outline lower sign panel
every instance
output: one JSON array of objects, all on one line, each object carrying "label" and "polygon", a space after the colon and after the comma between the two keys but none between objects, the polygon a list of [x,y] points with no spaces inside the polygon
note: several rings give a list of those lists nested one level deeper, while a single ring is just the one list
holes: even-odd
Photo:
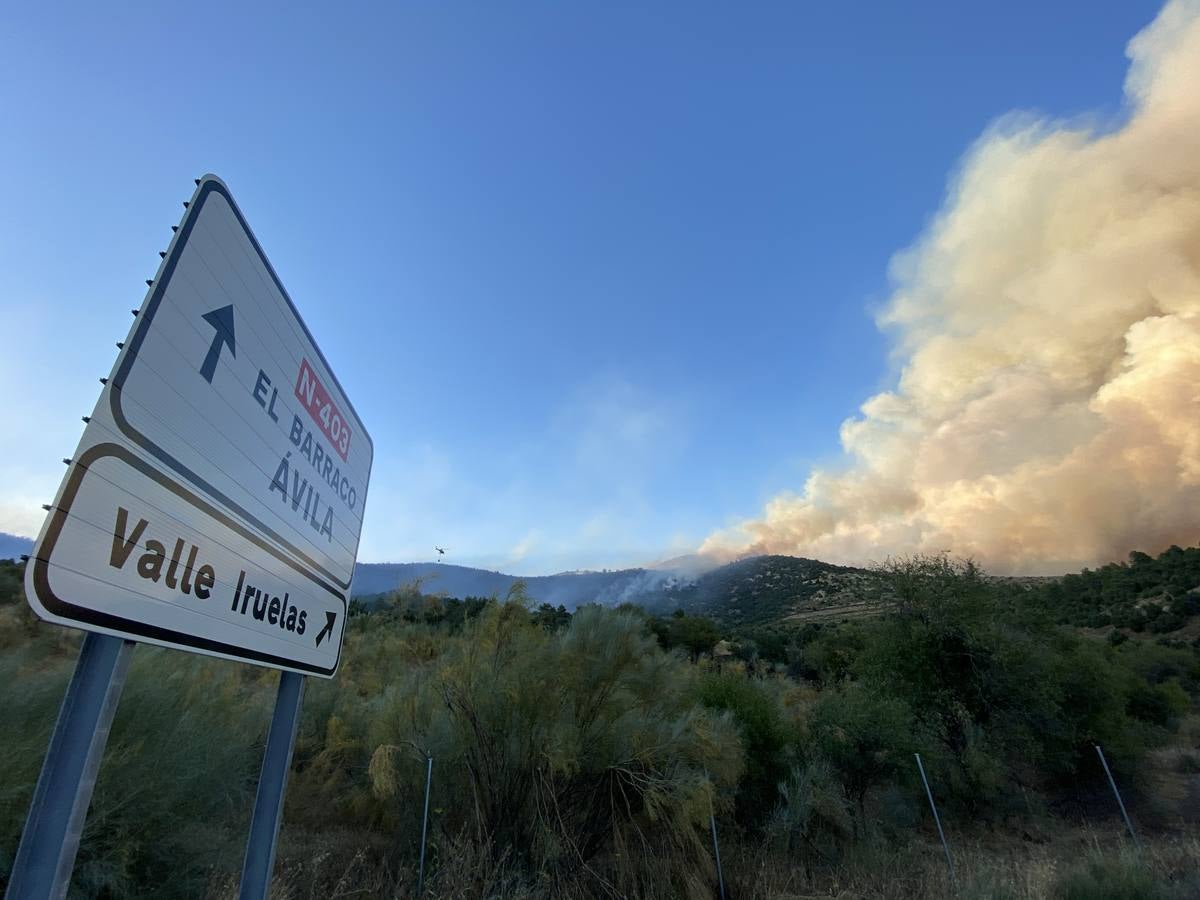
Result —
[{"label": "lower sign panel", "polygon": [[141,641],[330,678],[337,669],[347,605],[341,590],[313,574],[184,487],[172,481],[118,444],[99,444],[86,451],[74,467],[27,574],[27,594],[44,619]]}]

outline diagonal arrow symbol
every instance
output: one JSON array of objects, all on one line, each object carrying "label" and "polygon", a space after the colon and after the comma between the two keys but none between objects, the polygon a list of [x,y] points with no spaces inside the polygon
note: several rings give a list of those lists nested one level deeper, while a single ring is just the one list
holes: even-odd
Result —
[{"label": "diagonal arrow symbol", "polygon": [[336,619],[337,613],[327,611],[326,614],[327,621],[325,626],[316,636],[315,645],[319,646],[324,638],[331,635]]},{"label": "diagonal arrow symbol", "polygon": [[215,333],[209,349],[200,369],[200,374],[211,385],[222,347],[227,344],[232,356],[236,357],[236,350],[234,326],[234,312],[233,305],[231,304],[206,313],[203,317],[214,329]]}]

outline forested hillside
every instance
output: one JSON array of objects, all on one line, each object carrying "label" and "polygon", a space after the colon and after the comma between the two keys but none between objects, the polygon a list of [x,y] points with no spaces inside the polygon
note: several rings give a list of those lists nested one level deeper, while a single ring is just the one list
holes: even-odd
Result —
[{"label": "forested hillside", "polygon": [[805,620],[851,617],[876,608],[883,598],[883,587],[874,574],[867,570],[838,566],[803,558],[769,555],[749,558],[722,566],[691,580],[677,580],[629,599],[654,612],[670,612],[677,609],[692,614],[709,616],[729,627],[769,625],[797,618]]},{"label": "forested hillside", "polygon": [[1139,551],[1130,552],[1127,562],[1111,564],[1030,587],[1031,595],[1055,613],[1061,622],[1098,628],[1113,627],[1134,633],[1171,634],[1181,630],[1200,613],[1200,547],[1184,549],[1174,545],[1155,557]]},{"label": "forested hillside", "polygon": [[679,609],[691,614],[706,615],[732,627],[771,624],[795,617],[806,621],[850,617],[875,611],[881,599],[881,587],[870,571],[827,564],[819,561],[783,556],[758,556],[717,567],[698,576],[668,568],[566,573],[524,578],[497,572],[438,563],[360,564],[356,569],[352,594],[360,599],[375,600],[406,585],[418,584],[424,593],[462,599],[469,596],[504,595],[518,580],[533,600],[570,609],[592,602],[613,606],[629,602],[655,612],[667,613]]}]

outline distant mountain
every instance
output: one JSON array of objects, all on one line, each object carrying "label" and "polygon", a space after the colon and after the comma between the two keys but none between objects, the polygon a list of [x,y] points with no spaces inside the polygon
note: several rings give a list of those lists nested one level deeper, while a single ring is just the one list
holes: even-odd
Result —
[{"label": "distant mountain", "polygon": [[432,594],[443,593],[453,597],[504,595],[518,578],[525,581],[528,594],[538,602],[564,606],[573,609],[583,603],[598,602],[607,605],[616,605],[655,591],[674,577],[670,572],[635,569],[597,572],[591,571],[562,573],[553,575],[524,577],[492,571],[439,563],[361,563],[356,566],[351,592],[355,596],[370,596],[388,592],[420,578],[423,592]]},{"label": "distant mountain", "polygon": [[[879,608],[882,592],[876,576],[866,570],[837,566],[814,560],[782,556],[761,556],[744,559],[695,575],[700,565],[690,558],[684,559],[680,569],[630,569],[607,572],[574,572],[524,578],[528,593],[537,601],[574,608],[589,601],[613,606],[627,601],[659,614],[681,609],[692,614],[707,615],[730,627],[770,624],[786,620],[801,621],[850,618],[875,613]],[[421,579],[423,593],[443,593],[454,597],[504,595],[519,576],[438,563],[364,564],[357,566],[352,592],[356,597],[382,594]]]},{"label": "distant mountain", "polygon": [[30,554],[33,546],[33,539],[0,532],[0,559],[17,559],[21,556]]}]

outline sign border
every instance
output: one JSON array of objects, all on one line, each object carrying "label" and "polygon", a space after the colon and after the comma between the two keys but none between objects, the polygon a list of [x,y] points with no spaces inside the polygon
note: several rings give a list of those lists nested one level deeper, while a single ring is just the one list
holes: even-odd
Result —
[{"label": "sign border", "polygon": [[[360,529],[354,550],[355,564],[351,566],[350,579],[344,582],[301,550],[142,434],[125,418],[120,401],[122,389],[163,298],[166,285],[174,271],[205,201],[214,191],[226,200],[271,278],[354,417],[359,430],[370,447],[372,466],[374,453],[373,442],[360,417],[283,285],[224,182],[215,175],[207,174],[200,178],[185,216],[167,254],[153,280],[148,297],[139,313],[139,321],[110,384],[109,405],[116,424],[124,436],[199,489],[224,505],[345,591],[351,588],[361,535]],[[365,515],[370,468],[363,488],[362,507]]]},{"label": "sign border", "polygon": [[[49,514],[46,533],[38,546],[39,554],[32,559],[36,602],[52,615],[124,637],[132,636],[166,644],[176,648],[187,648],[223,657],[332,678],[340,663],[348,610],[345,596],[238,522],[124,447],[115,443],[98,443],[89,448],[73,466],[64,484],[61,500]],[[70,512],[71,506],[91,463],[105,457],[114,457],[128,464],[231,530],[236,532],[339,599],[342,604],[343,627],[338,642],[338,652],[332,667],[326,668],[153,625],[70,603],[57,596],[50,587],[48,570],[54,547]]]}]

